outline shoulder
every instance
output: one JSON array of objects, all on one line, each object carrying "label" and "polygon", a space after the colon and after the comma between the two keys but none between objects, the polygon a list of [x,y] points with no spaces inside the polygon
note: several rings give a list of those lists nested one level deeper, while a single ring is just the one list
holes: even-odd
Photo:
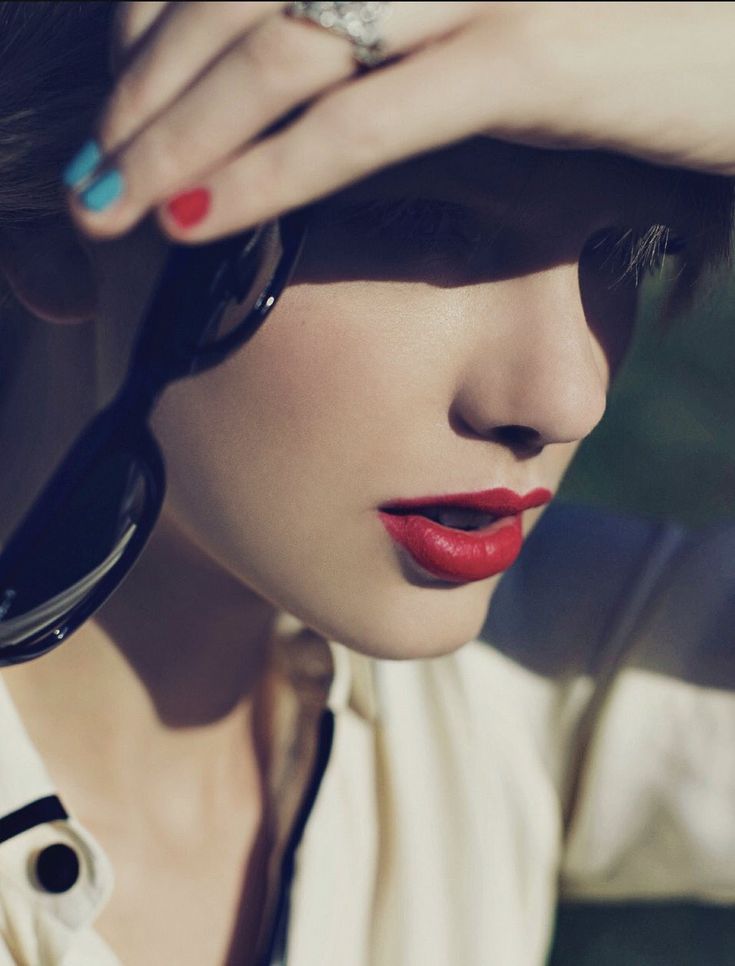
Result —
[{"label": "shoulder", "polygon": [[511,732],[513,742],[545,743],[564,741],[598,686],[635,667],[690,684],[735,690],[735,546],[735,522],[692,532],[675,524],[627,516],[597,508],[562,505],[549,510],[527,542],[520,559],[500,583],[479,640],[465,645],[452,655],[423,661],[373,663],[385,719],[402,719],[427,713],[461,714],[465,728],[472,726],[484,734]]},{"label": "shoulder", "polygon": [[530,536],[516,565],[505,575],[494,598],[481,637],[512,660],[545,677],[566,677],[573,673],[594,673],[603,659],[612,630],[622,617],[650,595],[670,561],[679,555],[688,538],[686,531],[677,525],[628,516],[593,507],[558,504],[549,509]]},{"label": "shoulder", "polygon": [[594,676],[608,672],[612,661],[622,666],[630,662],[701,685],[735,686],[735,668],[731,668],[735,619],[735,521],[690,530],[672,523],[647,520],[595,508],[562,505],[550,509],[531,536],[516,566],[506,575],[496,594],[481,636],[495,648],[515,662],[544,677],[559,679],[576,673]]},{"label": "shoulder", "polygon": [[546,683],[554,697],[538,712],[540,741],[545,729],[565,815],[565,850],[561,881],[566,894],[579,898],[608,898],[694,896],[706,900],[735,900],[735,839],[730,830],[735,802],[735,552],[735,526],[732,522],[695,530],[576,507],[562,507],[550,513],[501,587],[483,632],[494,649]]}]

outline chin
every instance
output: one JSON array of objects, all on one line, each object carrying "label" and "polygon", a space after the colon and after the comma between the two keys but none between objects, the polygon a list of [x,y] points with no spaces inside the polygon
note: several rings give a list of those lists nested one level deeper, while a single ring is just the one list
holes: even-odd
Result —
[{"label": "chin", "polygon": [[373,601],[362,598],[354,608],[346,607],[337,615],[310,613],[297,615],[317,632],[358,652],[374,658],[388,660],[408,660],[434,658],[452,653],[477,637],[485,621],[488,606],[499,577],[477,583],[459,586],[435,586],[413,587],[405,585],[393,594],[382,595]]}]

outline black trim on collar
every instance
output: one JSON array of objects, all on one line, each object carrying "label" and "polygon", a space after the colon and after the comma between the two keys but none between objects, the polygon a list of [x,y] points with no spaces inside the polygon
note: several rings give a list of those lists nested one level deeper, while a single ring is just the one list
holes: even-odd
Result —
[{"label": "black trim on collar", "polygon": [[28,804],[0,818],[0,844],[34,827],[52,821],[68,819],[68,815],[57,795],[50,795]]},{"label": "black trim on collar", "polygon": [[286,949],[288,925],[290,912],[290,892],[295,870],[296,853],[316,800],[331,754],[334,739],[335,719],[333,711],[326,707],[322,712],[319,723],[317,751],[312,775],[282,859],[279,892],[273,926],[261,966],[287,966],[287,953]]}]

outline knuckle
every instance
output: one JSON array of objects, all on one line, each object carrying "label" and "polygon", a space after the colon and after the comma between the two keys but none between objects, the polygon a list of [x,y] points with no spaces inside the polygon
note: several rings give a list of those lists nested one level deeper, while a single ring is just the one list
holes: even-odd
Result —
[{"label": "knuckle", "polygon": [[303,45],[297,41],[285,18],[272,18],[255,30],[239,44],[238,49],[248,73],[256,77],[263,90],[276,93],[294,85],[294,79],[299,76],[299,66],[304,58]]}]

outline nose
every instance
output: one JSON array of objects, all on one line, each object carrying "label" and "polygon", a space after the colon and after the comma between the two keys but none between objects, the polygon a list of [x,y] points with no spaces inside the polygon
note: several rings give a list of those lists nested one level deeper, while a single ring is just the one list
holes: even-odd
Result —
[{"label": "nose", "polygon": [[589,434],[599,421],[605,410],[608,375],[605,357],[588,326],[581,297],[577,264],[556,265],[534,274],[476,286],[464,307],[473,313],[472,324],[476,337],[453,403],[452,419],[474,434],[528,454],[549,444],[578,442]]}]

